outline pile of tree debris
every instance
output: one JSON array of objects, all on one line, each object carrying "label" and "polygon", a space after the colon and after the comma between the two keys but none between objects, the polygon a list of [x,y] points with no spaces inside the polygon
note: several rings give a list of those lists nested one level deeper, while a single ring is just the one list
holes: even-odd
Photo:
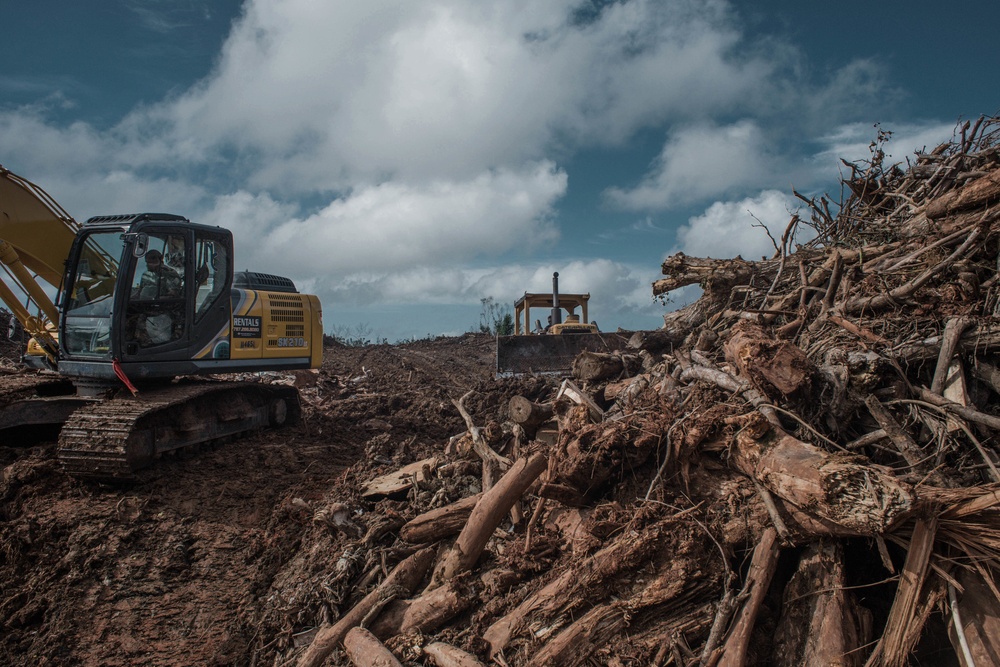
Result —
[{"label": "pile of tree debris", "polygon": [[[667,316],[663,330],[633,334],[623,354],[579,356],[571,379],[525,378],[485,383],[454,403],[468,430],[406,466],[387,465],[373,449],[320,504],[299,503],[299,519],[313,524],[274,580],[266,604],[245,621],[262,631],[259,658],[302,667],[337,664],[534,665],[1000,665],[1000,459],[996,434],[1000,432],[1000,318],[1000,119],[959,126],[955,140],[917,156],[903,168],[885,163],[880,132],[868,161],[851,165],[840,204],[803,197],[808,215],[794,215],[771,260],[667,258],[655,295],[696,283],[705,291],[695,304]],[[796,231],[804,227],[812,240],[795,246]]]}]

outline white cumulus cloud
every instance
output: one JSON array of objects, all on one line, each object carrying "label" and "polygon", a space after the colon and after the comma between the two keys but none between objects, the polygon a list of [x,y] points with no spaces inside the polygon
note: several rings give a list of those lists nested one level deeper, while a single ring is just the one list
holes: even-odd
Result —
[{"label": "white cumulus cloud", "polygon": [[[754,197],[736,201],[713,203],[703,214],[693,217],[678,232],[678,250],[692,256],[719,258],[731,258],[739,255],[748,260],[754,260],[775,255],[775,247],[771,239],[780,244],[781,237],[801,202],[779,191],[765,191]],[[800,242],[808,240],[809,229],[800,227]],[[766,233],[761,225],[767,228]]]},{"label": "white cumulus cloud", "polygon": [[770,157],[763,134],[755,122],[746,120],[724,127],[702,124],[682,129],[673,134],[665,144],[655,165],[640,185],[632,189],[611,188],[605,193],[608,198],[624,208],[636,210],[659,209],[689,203],[735,190],[757,186],[774,178],[775,163]]},{"label": "white cumulus cloud", "polygon": [[[565,193],[566,175],[549,163],[541,163],[523,171],[496,170],[463,182],[443,181],[417,187],[395,182],[360,188],[303,219],[278,220],[260,237],[255,238],[249,252],[284,272],[299,275],[324,274],[343,275],[367,271],[403,271],[420,266],[440,266],[481,257],[495,256],[516,246],[526,248],[555,240],[558,232],[549,220],[553,203]],[[241,227],[240,221],[234,219],[233,227]]]}]

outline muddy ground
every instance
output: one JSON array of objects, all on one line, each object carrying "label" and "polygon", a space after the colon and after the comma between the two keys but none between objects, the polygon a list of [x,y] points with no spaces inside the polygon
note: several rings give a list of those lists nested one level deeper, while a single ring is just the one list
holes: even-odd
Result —
[{"label": "muddy ground", "polygon": [[[293,589],[315,584],[315,571],[334,567],[322,554],[300,552],[316,548],[315,525],[301,509],[321,506],[325,498],[351,496],[359,482],[444,449],[450,437],[465,431],[465,423],[451,402],[472,389],[480,389],[466,403],[478,420],[500,415],[507,395],[532,392],[532,381],[499,387],[492,376],[494,341],[490,336],[471,334],[394,346],[345,347],[330,342],[319,374],[298,374],[305,405],[301,424],[265,432],[195,453],[164,460],[127,486],[88,483],[67,477],[59,468],[52,443],[25,448],[20,442],[0,442],[0,627],[0,665],[270,665],[309,624],[322,600],[295,605]],[[0,387],[19,378],[9,345],[0,368]]]}]

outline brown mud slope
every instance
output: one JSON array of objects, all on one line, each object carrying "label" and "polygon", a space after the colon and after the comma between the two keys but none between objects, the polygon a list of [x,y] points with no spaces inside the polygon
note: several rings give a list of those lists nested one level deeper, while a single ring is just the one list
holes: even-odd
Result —
[{"label": "brown mud slope", "polygon": [[[256,636],[255,619],[271,595],[275,576],[287,566],[313,524],[303,519],[303,506],[315,504],[349,480],[348,471],[392,467],[415,452],[435,448],[466,427],[450,400],[489,378],[493,362],[493,339],[473,335],[394,346],[328,347],[322,371],[283,378],[298,380],[305,403],[303,423],[161,462],[134,485],[112,486],[75,481],[59,471],[52,444],[23,448],[16,442],[0,442],[0,550],[0,665],[169,665],[250,664],[273,637]],[[0,364],[0,390],[24,378],[10,358],[17,350],[11,347]]]}]

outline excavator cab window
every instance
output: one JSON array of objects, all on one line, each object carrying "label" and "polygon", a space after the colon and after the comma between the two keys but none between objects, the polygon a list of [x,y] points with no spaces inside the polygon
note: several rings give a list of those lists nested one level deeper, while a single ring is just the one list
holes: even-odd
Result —
[{"label": "excavator cab window", "polygon": [[209,311],[211,307],[217,303],[219,296],[225,288],[228,274],[228,263],[226,247],[220,240],[209,236],[198,235],[196,239],[195,279],[196,285],[195,308],[195,323],[199,323]]},{"label": "excavator cab window", "polygon": [[110,355],[114,295],[124,243],[122,230],[93,233],[85,237],[81,246],[81,253],[70,281],[64,322],[63,343],[68,353],[75,355],[106,357]]},{"label": "excavator cab window", "polygon": [[187,257],[186,237],[182,234],[148,234],[146,252],[134,264],[134,270],[130,285],[130,293],[126,316],[126,341],[137,343],[141,349],[177,341],[183,336],[185,328],[185,273]]}]

